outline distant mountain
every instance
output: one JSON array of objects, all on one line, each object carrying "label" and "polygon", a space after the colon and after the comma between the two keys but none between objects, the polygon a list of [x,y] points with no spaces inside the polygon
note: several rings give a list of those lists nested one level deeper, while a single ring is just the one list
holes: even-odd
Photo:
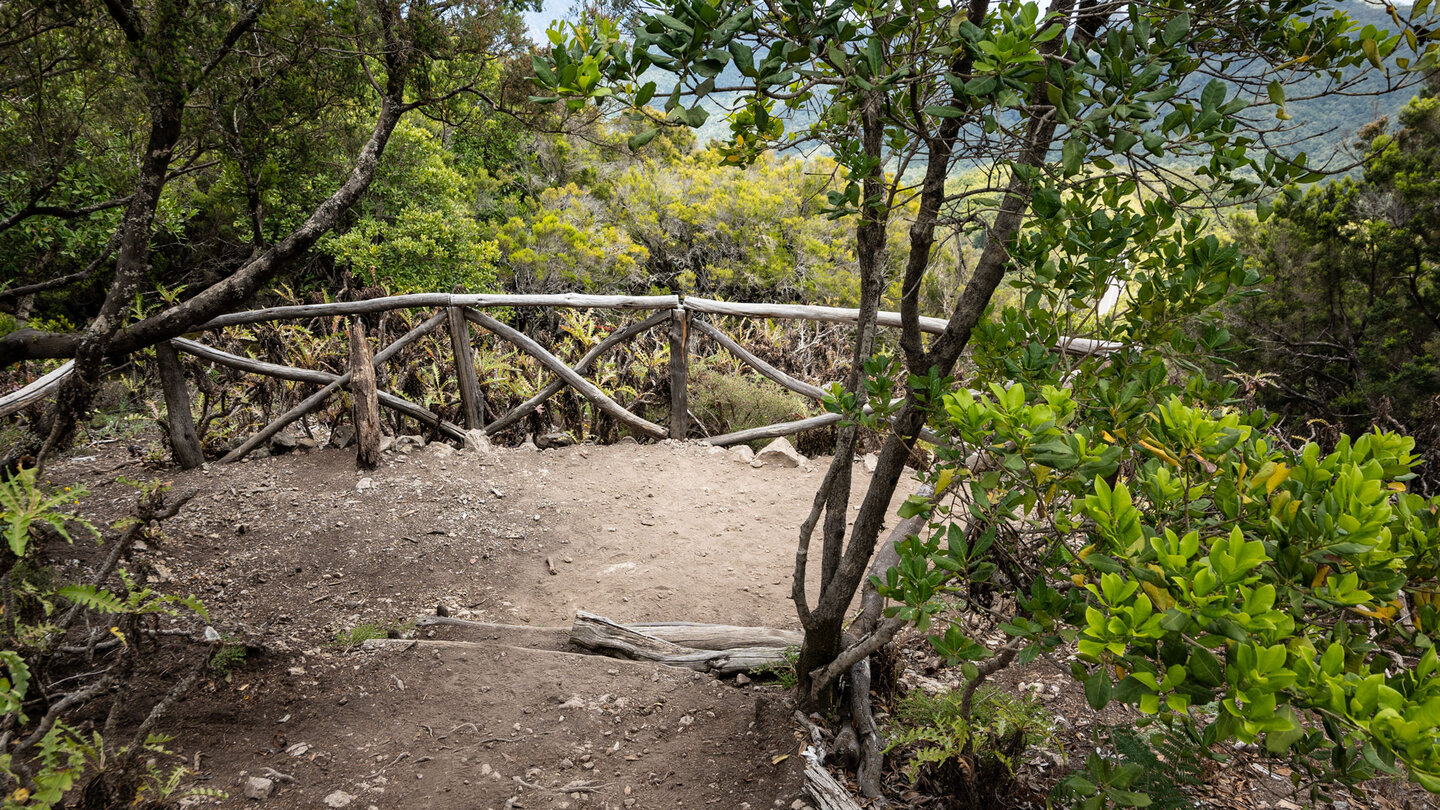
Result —
[{"label": "distant mountain", "polygon": [[[1413,86],[1384,93],[1385,79],[1381,75],[1366,76],[1355,91],[1374,95],[1349,95],[1325,94],[1326,81],[1313,78],[1287,89],[1288,96],[1297,98],[1314,94],[1316,98],[1297,100],[1286,106],[1293,128],[1283,139],[1296,144],[1283,150],[1290,153],[1307,152],[1311,165],[1322,166],[1333,160],[1339,165],[1347,162],[1345,151],[1361,127],[1385,116],[1393,120],[1397,112],[1417,91]],[[712,115],[696,133],[699,144],[730,137],[724,108],[735,101],[736,93],[714,93],[703,104]],[[1346,11],[1363,26],[1369,24],[1383,30],[1393,30],[1395,25],[1384,10],[1359,0],[1344,5]],[[744,80],[730,65],[716,80],[717,86],[738,86]],[[654,70],[660,98],[674,85],[668,74]],[[787,122],[787,128],[794,130],[808,125],[813,118],[802,113]],[[912,171],[920,171],[924,167],[912,167]]]}]

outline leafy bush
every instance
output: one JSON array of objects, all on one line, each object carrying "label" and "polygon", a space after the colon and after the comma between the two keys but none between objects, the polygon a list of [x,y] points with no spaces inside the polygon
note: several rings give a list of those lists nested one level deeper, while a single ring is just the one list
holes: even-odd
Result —
[{"label": "leafy bush", "polygon": [[711,357],[691,366],[690,395],[690,408],[702,425],[714,435],[801,419],[811,414],[805,399],[757,375],[725,367]]},{"label": "leafy bush", "polygon": [[341,265],[351,267],[372,285],[383,284],[397,292],[447,292],[458,283],[472,292],[493,291],[496,281],[495,261],[499,255],[495,243],[483,237],[476,207],[477,181],[456,168],[456,156],[445,148],[441,133],[409,119],[398,124],[387,149],[387,158],[360,208],[361,215],[345,232],[326,235],[318,246]]}]

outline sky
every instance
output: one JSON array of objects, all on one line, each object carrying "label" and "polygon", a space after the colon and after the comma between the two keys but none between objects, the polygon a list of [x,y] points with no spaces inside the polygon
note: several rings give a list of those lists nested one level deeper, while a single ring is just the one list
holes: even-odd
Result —
[{"label": "sky", "polygon": [[573,0],[544,0],[542,10],[537,12],[525,12],[523,16],[529,29],[531,39],[537,42],[545,42],[545,32],[552,21],[563,17],[573,4]]}]

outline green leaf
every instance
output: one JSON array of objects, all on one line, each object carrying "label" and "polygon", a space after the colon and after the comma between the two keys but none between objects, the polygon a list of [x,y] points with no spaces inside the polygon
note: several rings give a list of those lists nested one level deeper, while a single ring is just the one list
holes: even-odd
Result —
[{"label": "green leaf", "polygon": [[1092,709],[1099,710],[1109,703],[1111,695],[1111,683],[1108,675],[1102,667],[1085,679],[1084,686],[1087,701]]},{"label": "green leaf", "polygon": [[1277,106],[1283,106],[1285,102],[1285,93],[1284,88],[1279,80],[1272,80],[1267,87],[1267,91],[1270,101]]},{"label": "green leaf", "polygon": [[79,585],[66,585],[56,590],[56,595],[94,611],[112,614],[122,613],[126,611],[126,604],[114,594],[93,586]]},{"label": "green leaf", "polygon": [[1062,148],[1062,171],[1065,176],[1073,176],[1079,173],[1085,152],[1084,144],[1080,136],[1076,135],[1067,140]]},{"label": "green leaf", "polygon": [[1189,676],[1201,684],[1208,687],[1218,687],[1224,684],[1224,670],[1219,661],[1209,649],[1200,646],[1196,646],[1191,649],[1189,661]]},{"label": "green leaf", "polygon": [[658,133],[658,128],[650,128],[650,129],[634,134],[627,139],[627,145],[630,150],[634,151],[644,146],[653,140]]},{"label": "green leaf", "polygon": [[737,40],[732,40],[727,46],[736,66],[744,76],[755,78],[756,72],[754,64],[753,49]]},{"label": "green leaf", "polygon": [[656,83],[652,81],[642,86],[635,97],[635,106],[642,107],[649,103],[656,91]]},{"label": "green leaf", "polygon": [[1201,106],[1202,112],[1213,112],[1223,103],[1226,95],[1226,86],[1223,81],[1216,79],[1208,83],[1201,95]]},{"label": "green leaf", "polygon": [[1378,47],[1376,41],[1370,38],[1366,38],[1361,41],[1362,50],[1369,61],[1376,68],[1381,68],[1382,64],[1378,52]]},{"label": "green leaf", "polygon": [[957,118],[962,117],[965,113],[963,111],[951,106],[928,106],[922,111],[927,115],[942,118]]},{"label": "green leaf", "polygon": [[1188,33],[1191,23],[1189,13],[1182,13],[1171,18],[1166,24],[1162,36],[1163,43],[1168,47],[1172,47],[1182,39]]},{"label": "green leaf", "polygon": [[532,63],[532,67],[538,79],[547,86],[552,87],[556,85],[556,77],[548,62],[537,53],[531,55]]},{"label": "green leaf", "polygon": [[694,32],[692,28],[674,17],[666,14],[657,14],[650,18],[659,22],[668,29],[689,35],[693,35]]}]

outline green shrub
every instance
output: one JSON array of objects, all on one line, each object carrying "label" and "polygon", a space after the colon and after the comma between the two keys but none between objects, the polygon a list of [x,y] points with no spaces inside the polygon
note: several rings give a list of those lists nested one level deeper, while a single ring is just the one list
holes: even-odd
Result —
[{"label": "green shrub", "polygon": [[751,374],[720,369],[714,360],[706,359],[692,367],[690,383],[690,409],[706,430],[715,435],[805,418],[810,412],[805,400],[769,381]]}]

